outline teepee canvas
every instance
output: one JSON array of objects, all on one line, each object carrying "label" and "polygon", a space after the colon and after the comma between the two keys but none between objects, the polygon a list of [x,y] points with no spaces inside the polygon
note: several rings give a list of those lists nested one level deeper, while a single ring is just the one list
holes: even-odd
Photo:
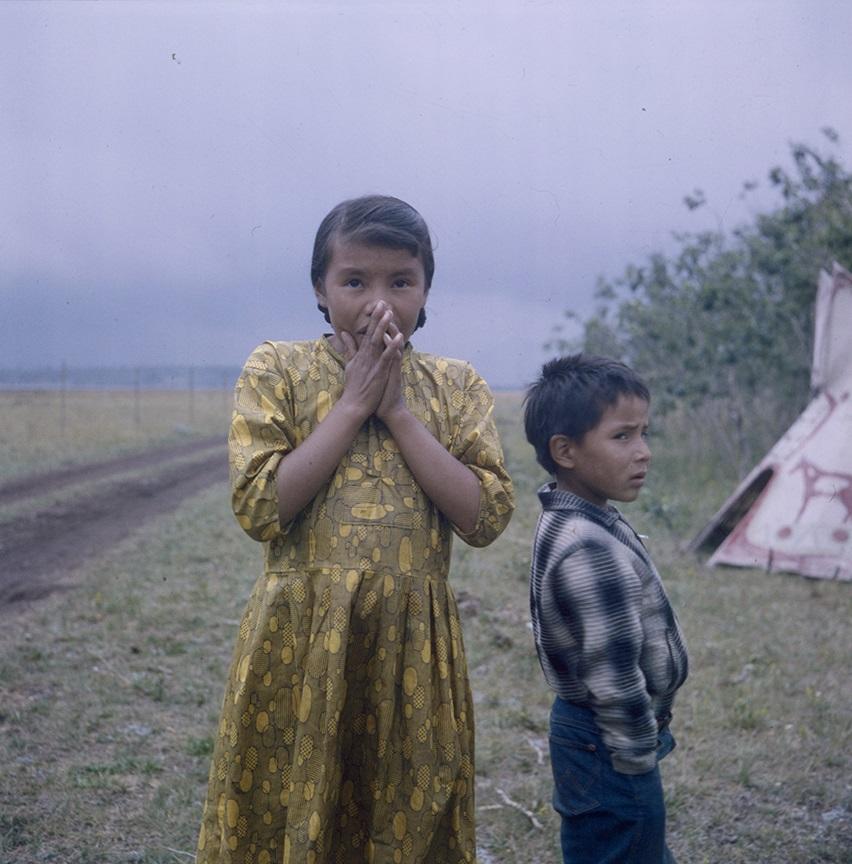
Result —
[{"label": "teepee canvas", "polygon": [[852,580],[852,274],[835,263],[831,273],[820,273],[815,310],[815,338],[811,385],[816,395],[798,419],[742,483],[692,543],[691,548],[712,553],[708,563],[787,571],[817,578]]}]

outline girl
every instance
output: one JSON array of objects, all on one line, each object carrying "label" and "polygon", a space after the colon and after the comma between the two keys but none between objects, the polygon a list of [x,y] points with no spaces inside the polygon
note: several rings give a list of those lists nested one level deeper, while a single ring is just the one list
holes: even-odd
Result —
[{"label": "girl", "polygon": [[215,746],[197,861],[242,864],[353,862],[438,864],[474,861],[473,713],[457,607],[447,580],[453,531],[474,547],[488,545],[506,527],[513,509],[513,495],[492,416],[492,398],[486,384],[467,363],[415,352],[408,339],[422,323],[435,263],[428,228],[416,210],[396,198],[374,196],[342,202],[322,221],[315,240],[311,276],[318,304],[334,332],[312,342],[266,342],[252,353],[238,382],[229,442],[234,512],[242,528],[265,546],[265,572],[256,584],[240,626]]}]

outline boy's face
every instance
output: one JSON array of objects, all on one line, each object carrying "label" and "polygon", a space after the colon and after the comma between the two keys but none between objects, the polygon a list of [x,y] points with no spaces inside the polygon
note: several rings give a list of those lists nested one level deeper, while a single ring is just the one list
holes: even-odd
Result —
[{"label": "boy's face", "polygon": [[598,424],[586,433],[580,442],[558,435],[551,439],[551,454],[557,464],[557,488],[569,491],[603,508],[610,499],[621,502],[629,502],[635,500],[643,484],[649,467],[651,454],[646,440],[649,420],[649,403],[637,396],[621,394],[615,403],[606,408]]}]

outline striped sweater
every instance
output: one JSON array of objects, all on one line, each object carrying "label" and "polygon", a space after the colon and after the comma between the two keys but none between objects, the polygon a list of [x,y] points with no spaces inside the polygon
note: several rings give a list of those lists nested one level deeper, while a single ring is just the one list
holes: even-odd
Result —
[{"label": "striped sweater", "polygon": [[573,494],[557,490],[552,482],[538,490],[543,509],[539,518],[533,548],[530,588],[531,611],[535,643],[544,675],[551,688],[564,700],[592,709],[616,771],[633,775],[654,769],[658,730],[669,722],[674,695],[687,676],[687,654],[681,631],[654,565],[637,534],[614,507],[602,509]]}]

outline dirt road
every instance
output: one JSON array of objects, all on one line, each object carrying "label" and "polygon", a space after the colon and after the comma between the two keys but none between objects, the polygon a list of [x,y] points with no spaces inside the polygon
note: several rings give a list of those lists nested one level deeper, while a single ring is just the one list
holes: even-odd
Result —
[{"label": "dirt road", "polygon": [[89,558],[127,536],[149,519],[176,509],[183,500],[228,475],[224,441],[218,436],[96,463],[64,469],[11,482],[0,487],[0,499],[3,503],[24,502],[43,497],[52,503],[43,507],[27,508],[27,512],[0,523],[0,609],[19,602],[36,599],[54,591],[73,587],[73,570]]}]

